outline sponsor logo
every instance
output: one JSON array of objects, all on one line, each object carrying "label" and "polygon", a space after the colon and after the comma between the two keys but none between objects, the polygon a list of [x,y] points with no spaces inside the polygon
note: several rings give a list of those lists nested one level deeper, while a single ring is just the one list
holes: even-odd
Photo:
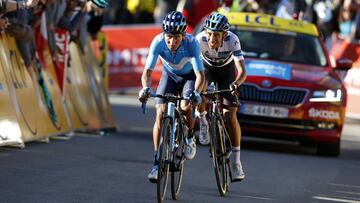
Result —
[{"label": "sponsor logo", "polygon": [[309,108],[308,115],[310,117],[318,118],[331,119],[340,119],[340,117],[339,112],[332,111],[326,110],[320,110],[312,108],[310,110]]},{"label": "sponsor logo", "polygon": [[263,80],[261,84],[262,84],[262,86],[267,88],[271,87],[272,84],[270,80]]},{"label": "sponsor logo", "polygon": [[265,25],[263,26],[269,25],[277,27],[281,25],[275,24],[275,18],[268,15],[258,15],[254,16],[250,15],[246,15],[245,18],[245,22],[250,24],[254,24]]},{"label": "sponsor logo", "polygon": [[247,75],[261,76],[277,78],[286,80],[290,80],[291,78],[291,66],[288,64],[283,64],[271,62],[255,61],[247,61],[245,62],[245,66],[247,73]]}]

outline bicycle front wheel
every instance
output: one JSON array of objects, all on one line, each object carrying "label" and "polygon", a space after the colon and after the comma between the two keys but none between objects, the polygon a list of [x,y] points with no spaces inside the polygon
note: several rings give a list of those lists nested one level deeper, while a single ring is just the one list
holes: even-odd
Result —
[{"label": "bicycle front wheel", "polygon": [[222,126],[220,121],[219,121],[214,115],[211,120],[210,139],[211,143],[210,148],[211,146],[211,152],[215,174],[218,190],[221,196],[225,196],[227,192],[228,188],[228,184],[229,168],[227,164],[226,149],[223,131],[224,126]]},{"label": "bicycle front wheel", "polygon": [[170,118],[165,118],[164,120],[163,118],[162,129],[159,144],[158,150],[159,160],[158,176],[157,187],[157,198],[159,203],[163,202],[164,198],[165,198],[168,180],[169,169],[170,147],[170,139],[171,131]]},{"label": "bicycle front wheel", "polygon": [[[173,156],[173,160],[171,168],[171,185],[172,199],[177,200],[179,196],[181,188],[183,174],[184,172],[184,146],[185,148],[184,135],[182,130],[182,126],[179,125],[175,133],[175,139]],[[179,120],[176,121],[180,124]]]}]

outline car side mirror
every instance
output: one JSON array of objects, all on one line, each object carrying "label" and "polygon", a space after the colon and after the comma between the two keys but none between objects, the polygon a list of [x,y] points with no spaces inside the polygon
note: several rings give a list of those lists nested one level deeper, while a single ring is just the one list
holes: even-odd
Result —
[{"label": "car side mirror", "polygon": [[337,60],[336,61],[336,69],[341,70],[347,70],[351,69],[353,63],[352,60],[351,60],[347,58],[341,58]]}]

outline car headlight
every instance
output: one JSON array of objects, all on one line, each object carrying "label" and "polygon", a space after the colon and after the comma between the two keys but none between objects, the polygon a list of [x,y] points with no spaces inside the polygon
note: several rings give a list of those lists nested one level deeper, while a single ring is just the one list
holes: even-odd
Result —
[{"label": "car headlight", "polygon": [[340,89],[334,90],[328,89],[330,90],[322,90],[314,91],[311,98],[310,99],[311,102],[340,102],[342,99],[342,92]]}]

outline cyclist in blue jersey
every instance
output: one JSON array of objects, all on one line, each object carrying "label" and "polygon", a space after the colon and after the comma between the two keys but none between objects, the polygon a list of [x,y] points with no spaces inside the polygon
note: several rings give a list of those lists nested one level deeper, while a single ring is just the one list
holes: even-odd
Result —
[{"label": "cyclist in blue jersey", "polygon": [[[201,97],[199,93],[202,89],[205,79],[204,69],[200,53],[199,44],[195,38],[185,32],[187,25],[185,18],[180,12],[172,11],[166,15],[162,23],[162,27],[163,33],[157,35],[152,41],[141,80],[143,87],[139,93],[139,100],[144,103],[149,97],[152,78],[151,76],[156,64],[158,58],[160,58],[163,64],[162,75],[156,93],[162,95],[169,93],[174,93],[181,92],[184,97],[193,98],[194,103],[201,103]],[[155,159],[154,164],[148,176],[149,180],[154,183],[157,181],[158,163],[156,156],[161,129],[161,118],[165,108],[165,100],[156,97],[156,119],[153,130],[153,141],[155,153]],[[185,149],[185,155],[186,159],[193,159],[196,153],[196,146],[193,134],[194,119],[192,117],[192,104],[187,101],[182,101],[181,105],[181,109],[186,117],[187,132],[184,132],[185,136],[187,133],[187,143]]]},{"label": "cyclist in blue jersey", "polygon": [[[233,161],[232,162],[232,173],[233,181],[242,181],[245,177],[240,159],[240,150],[241,130],[236,114],[238,110],[239,104],[234,94],[237,94],[238,87],[245,81],[246,75],[244,59],[241,48],[240,42],[237,35],[229,31],[230,25],[226,16],[219,13],[212,13],[206,20],[204,26],[205,30],[199,33],[196,37],[200,45],[201,51],[201,56],[203,60],[206,72],[206,85],[210,82],[216,82],[219,89],[232,89],[233,93],[224,93],[221,95],[223,99],[224,113],[228,131],[232,142]],[[204,101],[199,109],[200,113],[200,125],[199,142],[202,144],[209,144],[210,140],[208,123],[206,118],[205,103]],[[206,89],[207,85],[203,87]]]}]

